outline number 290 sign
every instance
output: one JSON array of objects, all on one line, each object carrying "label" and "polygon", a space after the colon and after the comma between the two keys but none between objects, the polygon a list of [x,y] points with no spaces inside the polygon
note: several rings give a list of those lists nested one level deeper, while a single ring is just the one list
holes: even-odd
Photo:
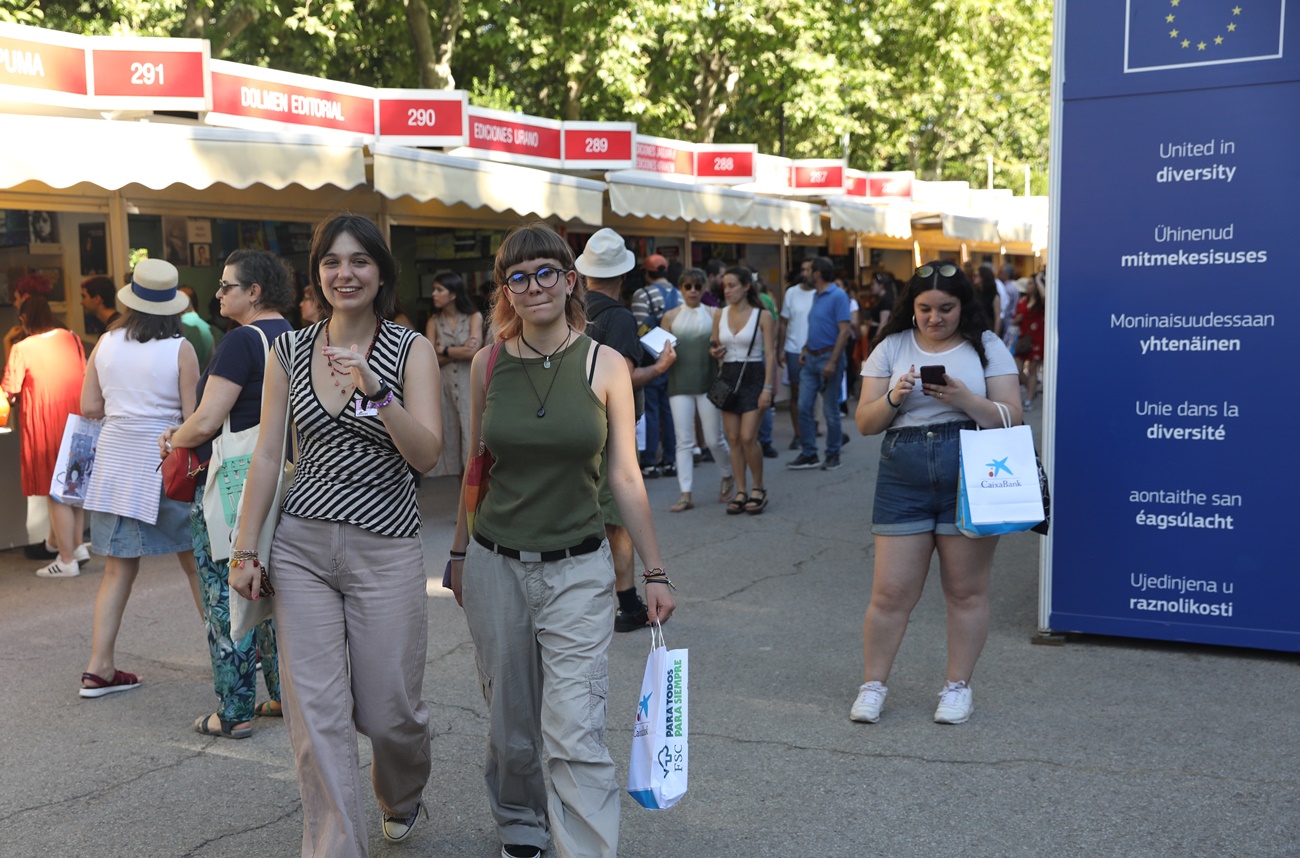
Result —
[{"label": "number 290 sign", "polygon": [[447,147],[463,146],[467,144],[467,92],[458,90],[423,90],[381,89],[378,92],[376,129],[380,139],[401,145]]}]

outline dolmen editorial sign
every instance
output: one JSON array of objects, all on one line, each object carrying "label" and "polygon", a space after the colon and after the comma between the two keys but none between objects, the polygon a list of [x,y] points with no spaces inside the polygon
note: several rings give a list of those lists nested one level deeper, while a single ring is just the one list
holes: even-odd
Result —
[{"label": "dolmen editorial sign", "polygon": [[1052,154],[1054,158],[1049,349],[1049,459],[1053,466],[1052,531],[1045,549],[1040,626],[1048,629],[1296,651],[1300,649],[1300,577],[1290,536],[1300,529],[1300,455],[1293,440],[1300,425],[1300,96],[1300,8],[1287,20],[1284,0],[1071,0],[1058,3]]}]

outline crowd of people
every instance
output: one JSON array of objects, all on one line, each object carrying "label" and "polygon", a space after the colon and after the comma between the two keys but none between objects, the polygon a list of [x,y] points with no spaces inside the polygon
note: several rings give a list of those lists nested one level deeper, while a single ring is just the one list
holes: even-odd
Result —
[{"label": "crowd of people", "polygon": [[[170,262],[144,259],[121,288],[101,276],[82,284],[82,307],[105,330],[91,350],[54,318],[39,274],[15,284],[20,325],[7,335],[3,390],[21,409],[23,494],[48,497],[65,424],[80,415],[102,426],[82,509],[51,497],[42,578],[74,577],[95,553],[106,558],[79,695],[93,699],[138,688],[146,680],[118,665],[114,648],[142,556],[176,554],[207,633],[218,708],[192,722],[196,733],[233,741],[251,737],[258,717],[284,718],[296,761],[303,806],[303,855],[366,855],[368,846],[356,735],[370,738],[381,834],[392,843],[407,839],[424,813],[432,762],[423,686],[427,631],[425,562],[416,492],[422,475],[464,481],[445,581],[466,614],[488,712],[487,794],[505,857],[536,858],[552,844],[565,856],[614,855],[618,845],[619,791],[604,736],[608,653],[613,636],[669,621],[677,605],[642,480],[675,477],[680,492],[668,513],[686,513],[715,495],[695,485],[714,466],[719,511],[759,516],[774,503],[764,478],[779,391],[789,391],[791,470],[839,470],[850,394],[860,435],[884,434],[873,505],[874,575],[863,623],[864,677],[848,713],[854,722],[880,720],[890,671],[935,552],[948,613],[948,666],[934,720],[959,725],[973,713],[972,676],[989,627],[988,588],[996,538],[968,539],[954,527],[959,431],[1018,421],[1034,405],[1045,337],[1044,280],[936,259],[898,281],[885,271],[865,272],[859,288],[826,257],[809,257],[778,296],[747,266],[714,260],[684,270],[655,253],[640,260],[644,284],[625,295],[624,284],[639,263],[621,235],[608,228],[591,235],[580,253],[545,223],[513,229],[497,250],[486,310],[457,273],[435,275],[430,318],[421,337],[397,304],[398,265],[381,230],[364,216],[338,215],[318,225],[302,289],[285,261],[264,250],[237,250],[225,258],[215,302],[221,325],[203,321]],[[157,467],[181,451],[202,463],[191,502],[174,499]],[[271,597],[275,615],[234,636],[233,609]],[[490,492],[471,507],[472,458],[490,452]],[[256,445],[235,470],[224,445],[251,431]],[[919,365],[943,364],[940,377],[920,377]]]}]

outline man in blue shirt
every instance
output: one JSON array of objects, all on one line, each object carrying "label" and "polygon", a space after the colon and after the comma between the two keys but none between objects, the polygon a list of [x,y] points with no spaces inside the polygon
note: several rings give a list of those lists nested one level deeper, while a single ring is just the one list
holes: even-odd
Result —
[{"label": "man in blue shirt", "polygon": [[[812,260],[812,281],[816,293],[809,313],[807,339],[800,356],[800,385],[798,402],[801,446],[801,455],[786,464],[788,469],[811,469],[834,470],[840,467],[840,450],[843,440],[839,403],[840,391],[846,366],[845,348],[851,331],[850,303],[847,294],[833,283],[834,265],[828,257],[818,257]],[[818,393],[822,394],[826,431],[826,458],[823,464],[817,456],[815,407]]]}]

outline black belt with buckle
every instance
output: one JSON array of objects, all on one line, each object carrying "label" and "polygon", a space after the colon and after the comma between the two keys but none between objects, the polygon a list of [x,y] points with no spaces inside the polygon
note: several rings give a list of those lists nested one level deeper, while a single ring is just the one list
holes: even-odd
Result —
[{"label": "black belt with buckle", "polygon": [[539,552],[522,551],[497,544],[475,532],[473,539],[488,550],[496,554],[524,562],[550,562],[587,554],[597,551],[604,541],[603,537],[592,536],[574,546],[563,549]]}]

